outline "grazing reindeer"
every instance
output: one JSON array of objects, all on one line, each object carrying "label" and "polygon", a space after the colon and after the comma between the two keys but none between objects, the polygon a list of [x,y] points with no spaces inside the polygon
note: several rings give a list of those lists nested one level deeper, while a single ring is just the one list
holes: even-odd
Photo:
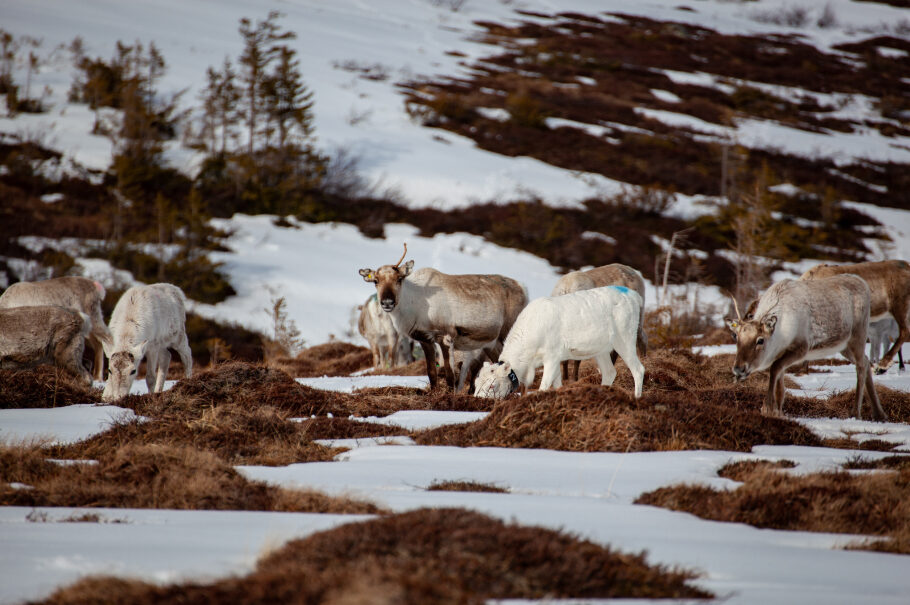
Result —
[{"label": "grazing reindeer", "polygon": [[[558,296],[577,291],[612,285],[623,286],[638,293],[642,300],[642,307],[639,316],[637,342],[638,356],[647,355],[648,339],[643,327],[645,291],[644,281],[639,272],[626,265],[615,263],[583,271],[574,271],[566,274],[558,280],[551,293],[551,297]],[[581,360],[572,360],[573,365],[572,380],[577,381]],[[563,361],[562,366],[562,381],[567,381],[569,377],[569,361]],[[614,364],[617,356],[615,350],[611,355],[611,359]]]},{"label": "grazing reindeer", "polygon": [[839,352],[856,366],[856,417],[860,418],[863,396],[868,399],[876,419],[887,420],[874,388],[870,364],[865,354],[865,345],[869,321],[870,293],[868,284],[856,275],[839,275],[833,277],[809,280],[784,280],[773,285],[762,295],[753,309],[751,319],[742,319],[736,306],[737,319],[725,318],[735,337],[737,346],[736,356],[732,370],[738,382],[744,380],[752,373],[768,369],[770,374],[768,390],[762,410],[765,415],[781,416],[785,392],[782,378],[787,368],[806,360],[820,359]]},{"label": "grazing reindeer", "polygon": [[884,373],[893,363],[895,353],[901,348],[902,344],[910,339],[910,289],[910,264],[901,260],[869,262],[838,266],[821,264],[810,269],[803,274],[800,279],[807,280],[848,273],[857,275],[867,282],[871,292],[870,321],[874,322],[889,317],[897,321],[899,329],[898,337],[884,355],[875,365],[874,369],[877,374]]},{"label": "grazing reindeer", "polygon": [[503,342],[518,315],[527,303],[527,295],[523,287],[515,280],[499,275],[449,275],[430,268],[422,268],[412,273],[413,259],[402,265],[407,249],[405,244],[404,253],[396,264],[382,266],[375,270],[365,268],[358,271],[364,280],[375,285],[380,306],[390,316],[397,331],[419,342],[425,354],[427,374],[431,388],[435,387],[438,379],[435,361],[437,343],[443,356],[443,370],[447,385],[452,389],[455,385],[455,377],[450,362],[450,347],[462,351],[482,350],[491,361],[497,359]]},{"label": "grazing reindeer", "polygon": [[521,312],[506,340],[498,364],[485,363],[477,376],[475,394],[485,397],[502,398],[519,388],[525,388],[533,382],[537,366],[544,366],[539,390],[561,386],[560,365],[563,360],[595,358],[601,373],[603,385],[611,386],[617,375],[611,357],[612,352],[618,352],[633,374],[635,399],[641,397],[645,370],[636,353],[636,345],[642,301],[637,293],[623,286],[608,286],[575,292],[559,296],[535,299]]},{"label": "grazing reindeer", "polygon": [[11,285],[0,297],[0,308],[9,308],[25,306],[43,306],[48,305],[59,306],[86,314],[90,318],[89,327],[88,343],[94,354],[93,363],[94,379],[103,380],[104,354],[103,347],[112,345],[112,336],[104,321],[101,307],[105,294],[104,287],[98,282],[83,277],[69,276],[34,282],[21,282]]},{"label": "grazing reindeer", "polygon": [[110,325],[114,339],[114,346],[108,351],[110,371],[102,396],[102,401],[111,402],[128,394],[143,358],[147,358],[146,374],[145,379],[149,393],[162,391],[171,358],[169,347],[176,350],[181,359],[186,377],[192,376],[192,357],[185,330],[185,296],[178,286],[165,283],[131,287],[123,294],[113,310]]},{"label": "grazing reindeer", "polygon": [[85,338],[89,335],[91,320],[86,314],[59,306],[20,306],[0,310],[0,368],[15,368],[32,367],[42,364],[51,364],[66,370],[90,386],[92,382],[92,375],[82,366]]}]

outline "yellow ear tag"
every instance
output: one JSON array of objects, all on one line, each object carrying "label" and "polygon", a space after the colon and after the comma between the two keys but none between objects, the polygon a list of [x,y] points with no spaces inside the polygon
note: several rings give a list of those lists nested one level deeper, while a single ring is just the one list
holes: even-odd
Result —
[{"label": "yellow ear tag", "polygon": [[367,277],[368,280],[370,280],[374,279],[374,277],[372,273],[369,273]]}]

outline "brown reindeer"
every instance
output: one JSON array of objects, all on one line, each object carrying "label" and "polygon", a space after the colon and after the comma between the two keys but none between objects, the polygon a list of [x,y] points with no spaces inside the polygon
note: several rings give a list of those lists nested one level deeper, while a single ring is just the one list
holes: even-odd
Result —
[{"label": "brown reindeer", "polygon": [[[455,379],[450,360],[450,349],[465,351],[481,349],[489,359],[496,361],[506,336],[520,312],[527,305],[527,295],[523,287],[515,280],[499,275],[449,275],[430,268],[422,268],[412,273],[414,260],[402,264],[407,252],[406,244],[404,253],[397,263],[382,266],[375,270],[367,268],[358,271],[364,280],[375,285],[381,308],[389,314],[397,331],[419,342],[425,354],[427,375],[432,389],[438,381],[435,359],[436,345],[441,349],[446,383],[452,389],[455,385]],[[470,382],[473,386],[476,370],[472,370]]]},{"label": "brown reindeer", "polygon": [[[623,286],[638,293],[644,305],[645,295],[644,280],[638,271],[626,265],[615,263],[583,271],[574,271],[566,274],[558,280],[551,293],[551,297],[594,288],[612,285]],[[640,308],[637,342],[637,352],[640,357],[647,354],[648,340],[643,326],[644,318],[644,306]],[[577,381],[581,360],[573,360],[572,380]],[[562,366],[562,375],[563,381],[567,381],[569,377],[569,361],[563,361]],[[615,350],[611,355],[612,362],[615,363],[617,356]]]},{"label": "brown reindeer", "polygon": [[89,335],[90,319],[86,314],[58,306],[22,306],[0,310],[0,368],[28,368],[43,364],[50,364],[68,371],[88,385],[92,385],[92,375],[82,366],[85,338]]},{"label": "brown reindeer", "polygon": [[864,352],[869,321],[870,288],[859,276],[847,274],[812,280],[784,280],[773,285],[762,295],[752,310],[752,318],[741,318],[737,307],[737,319],[725,318],[736,339],[737,351],[732,371],[737,380],[743,381],[752,373],[768,369],[770,374],[768,390],[762,410],[765,415],[781,416],[785,392],[782,378],[788,368],[805,360],[821,359],[839,352],[856,366],[856,417],[860,418],[864,396],[869,402],[876,419],[887,419],[875,392],[870,365]]},{"label": "brown reindeer", "polygon": [[844,274],[856,274],[868,284],[871,294],[870,323],[889,317],[893,318],[898,323],[899,335],[892,345],[875,365],[874,369],[877,374],[884,373],[893,364],[895,353],[901,348],[902,344],[910,339],[910,279],[910,264],[901,260],[888,260],[890,261],[869,262],[837,266],[824,264],[818,265],[805,272],[800,279],[809,280]]},{"label": "brown reindeer", "polygon": [[104,287],[98,282],[83,277],[70,276],[35,282],[21,282],[13,284],[0,295],[0,309],[27,306],[56,305],[86,314],[90,317],[88,343],[93,352],[93,370],[95,380],[103,379],[104,358],[103,346],[110,346],[113,342],[111,334],[104,321],[101,305],[105,295]]}]

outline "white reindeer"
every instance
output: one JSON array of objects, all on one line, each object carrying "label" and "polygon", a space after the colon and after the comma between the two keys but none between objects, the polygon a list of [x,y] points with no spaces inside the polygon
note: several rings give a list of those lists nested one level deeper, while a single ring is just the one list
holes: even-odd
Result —
[{"label": "white reindeer", "polygon": [[[626,265],[616,263],[582,271],[574,271],[566,274],[559,279],[551,292],[550,296],[558,296],[577,291],[612,285],[624,286],[637,292],[642,299],[644,306],[645,294],[645,287],[643,278],[638,271]],[[638,356],[647,355],[648,340],[644,328],[644,312],[639,315],[639,330],[637,340]],[[573,360],[572,380],[577,381],[579,373],[580,360]],[[569,362],[562,362],[562,375],[563,381],[567,381],[569,377]],[[616,353],[611,354],[611,361],[615,363]]]},{"label": "white reindeer", "polygon": [[412,274],[414,260],[409,261],[402,266],[407,250],[406,244],[404,253],[396,265],[384,265],[375,270],[365,268],[358,271],[365,281],[375,284],[381,308],[389,314],[397,331],[419,342],[425,354],[427,374],[431,388],[435,388],[438,378],[435,360],[435,344],[440,345],[444,361],[443,369],[446,382],[450,389],[455,386],[455,377],[449,361],[450,347],[443,344],[443,339],[448,335],[455,350],[469,351],[481,348],[490,360],[497,358],[503,342],[518,314],[527,303],[527,295],[523,287],[515,280],[499,275],[449,275],[430,268],[422,268]]},{"label": "white reindeer", "polygon": [[105,294],[104,287],[98,282],[82,277],[68,276],[35,282],[21,282],[13,284],[0,295],[0,309],[27,306],[43,306],[48,305],[59,306],[86,314],[89,318],[89,327],[88,343],[94,354],[93,361],[94,379],[99,380],[103,379],[104,356],[104,348],[112,345],[112,336],[103,318],[102,304]]},{"label": "white reindeer", "polygon": [[741,319],[737,308],[737,318],[725,318],[736,339],[737,349],[732,371],[739,382],[755,372],[769,370],[770,378],[762,414],[781,417],[785,391],[782,378],[788,368],[801,362],[824,358],[839,352],[856,366],[856,417],[860,418],[863,397],[867,398],[877,419],[887,420],[874,388],[870,364],[865,354],[865,346],[869,321],[870,291],[865,281],[856,275],[847,274],[809,280],[784,280],[771,286],[752,308],[751,318]]},{"label": "white reindeer", "polygon": [[[899,337],[899,324],[892,318],[886,318],[874,322],[870,322],[868,336],[869,334],[870,350],[869,358],[873,366],[881,359],[883,355],[890,347],[891,343],[895,342]],[[903,373],[905,366],[900,347],[897,351],[899,362],[899,371]]]},{"label": "white reindeer", "polygon": [[639,293],[622,286],[606,286],[532,301],[520,314],[506,340],[498,364],[485,363],[476,378],[475,395],[486,397],[503,398],[520,387],[526,388],[534,381],[536,368],[543,365],[540,390],[561,386],[560,365],[561,361],[594,358],[601,372],[601,384],[610,386],[617,375],[610,355],[615,350],[630,369],[633,377],[635,398],[641,397],[645,369],[635,352],[642,301]]},{"label": "white reindeer", "polygon": [[62,368],[80,379],[87,385],[92,385],[92,377],[82,364],[85,339],[90,332],[91,320],[86,314],[59,306],[22,306],[0,309],[0,368],[27,368],[42,364],[51,364]]},{"label": "white reindeer", "polygon": [[110,324],[114,342],[113,347],[108,351],[110,371],[102,396],[103,401],[113,401],[128,394],[143,358],[147,360],[145,380],[150,393],[162,391],[171,357],[168,347],[176,350],[183,364],[186,378],[192,375],[192,357],[185,330],[185,297],[180,288],[171,284],[159,283],[150,285],[132,287],[124,293],[114,308]]},{"label": "white reindeer", "polygon": [[389,315],[381,309],[376,294],[372,294],[359,308],[360,312],[358,324],[358,331],[369,343],[375,368],[388,368],[407,364],[413,361],[410,339],[396,331]]},{"label": "white reindeer", "polygon": [[800,279],[805,280],[828,277],[843,274],[856,274],[867,283],[870,290],[870,323],[889,317],[898,322],[899,334],[889,349],[874,366],[874,371],[878,374],[884,373],[893,364],[895,353],[901,349],[902,344],[910,339],[910,264],[902,260],[888,260],[890,261],[868,262],[836,266],[823,264],[814,267],[805,272]]}]

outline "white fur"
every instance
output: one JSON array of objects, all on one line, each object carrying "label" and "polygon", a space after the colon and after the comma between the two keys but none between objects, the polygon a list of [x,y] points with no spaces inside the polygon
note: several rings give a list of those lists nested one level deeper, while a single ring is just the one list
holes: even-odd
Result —
[{"label": "white fur", "polygon": [[480,396],[502,397],[510,391],[507,375],[513,369],[521,385],[530,385],[534,380],[536,367],[544,366],[540,390],[561,386],[560,363],[567,360],[595,359],[601,372],[603,385],[611,386],[617,373],[610,359],[610,353],[615,350],[631,370],[635,385],[635,398],[641,397],[644,369],[636,353],[636,343],[642,301],[638,293],[628,289],[609,286],[575,292],[559,296],[537,299],[528,304],[518,317],[507,338],[499,358],[502,364],[485,363],[475,382],[475,393]]},{"label": "white fur", "polygon": [[102,396],[103,401],[113,401],[128,394],[138,368],[143,358],[147,358],[146,383],[150,392],[160,392],[163,387],[171,357],[168,348],[176,350],[183,364],[186,378],[192,375],[192,357],[185,330],[185,296],[179,288],[171,284],[160,283],[146,286],[136,286],[126,291],[115,306],[110,323],[114,344],[107,353],[110,361],[110,374]]},{"label": "white fur", "polygon": [[896,320],[891,317],[887,317],[876,321],[870,321],[868,333],[870,344],[870,350],[869,359],[872,364],[875,364],[882,359],[883,354],[889,349],[891,344],[899,338],[899,326]]},{"label": "white fur", "polygon": [[372,294],[360,308],[360,315],[358,323],[358,329],[360,333],[369,343],[373,358],[373,366],[377,368],[386,368],[408,364],[414,359],[411,350],[411,340],[405,335],[401,334],[396,330],[388,313],[381,309],[376,295]]}]

